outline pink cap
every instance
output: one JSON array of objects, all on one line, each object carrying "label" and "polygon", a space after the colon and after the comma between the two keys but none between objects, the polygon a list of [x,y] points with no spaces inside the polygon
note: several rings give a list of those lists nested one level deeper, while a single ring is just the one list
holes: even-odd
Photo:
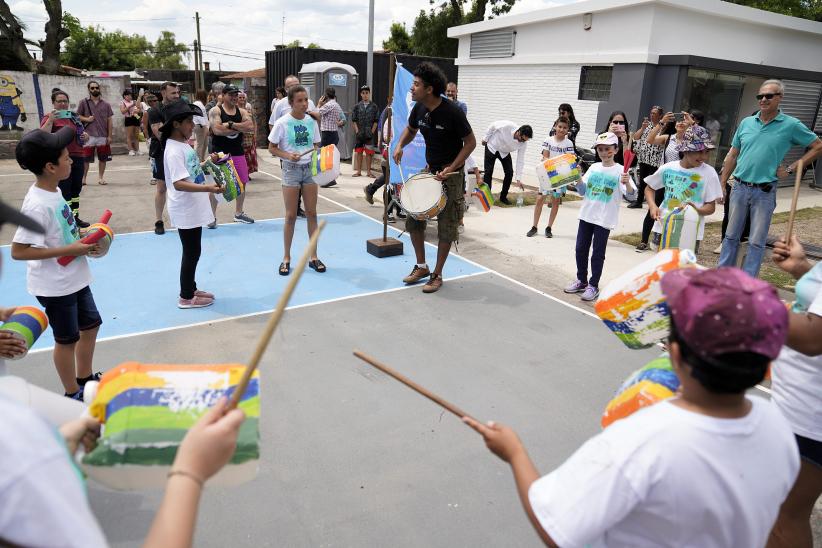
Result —
[{"label": "pink cap", "polygon": [[774,288],[764,281],[753,278],[738,268],[724,267],[716,269],[680,269],[668,272],[662,279],[661,287],[678,333],[689,347],[703,358],[735,352],[753,352],[775,360],[786,340],[788,325],[788,312]]}]

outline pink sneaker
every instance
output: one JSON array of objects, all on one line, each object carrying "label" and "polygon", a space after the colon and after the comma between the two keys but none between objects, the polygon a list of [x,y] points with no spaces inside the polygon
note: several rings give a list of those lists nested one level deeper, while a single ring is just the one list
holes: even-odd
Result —
[{"label": "pink sneaker", "polygon": [[211,293],[206,291],[200,290],[195,290],[194,295],[195,297],[200,296],[198,297],[203,297],[214,300],[215,298],[214,294]]},{"label": "pink sneaker", "polygon": [[178,308],[185,309],[206,307],[211,305],[214,303],[214,299],[196,295],[191,299],[187,299],[179,298],[178,303]]}]

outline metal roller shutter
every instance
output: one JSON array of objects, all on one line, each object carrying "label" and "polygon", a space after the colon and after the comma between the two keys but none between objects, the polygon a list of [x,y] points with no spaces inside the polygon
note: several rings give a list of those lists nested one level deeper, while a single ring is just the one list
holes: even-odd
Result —
[{"label": "metal roller shutter", "polygon": [[515,42],[516,32],[511,30],[503,30],[499,31],[492,31],[472,34],[470,42],[470,58],[495,58],[510,57],[514,56],[515,50]]},{"label": "metal roller shutter", "polygon": [[[816,131],[822,130],[822,123],[818,114],[822,92],[822,83],[790,80],[783,80],[785,94],[781,103],[781,108],[784,113],[798,119],[811,129],[815,126]],[[785,155],[784,164],[788,165],[799,159],[806,152],[802,148],[794,147]],[[788,186],[794,184],[794,177],[779,179],[779,186]],[[811,177],[810,173],[805,177]]]}]

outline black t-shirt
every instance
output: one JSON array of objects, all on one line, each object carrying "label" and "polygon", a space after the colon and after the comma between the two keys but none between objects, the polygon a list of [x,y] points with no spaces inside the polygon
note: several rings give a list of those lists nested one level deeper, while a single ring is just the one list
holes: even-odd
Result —
[{"label": "black t-shirt", "polygon": [[440,105],[430,112],[419,102],[414,106],[409,116],[408,125],[413,129],[421,131],[426,144],[426,160],[431,172],[435,173],[453,162],[463,147],[463,139],[473,132],[464,112],[450,100],[441,100]]},{"label": "black t-shirt", "polygon": [[[148,122],[150,131],[153,124],[165,124],[165,118],[163,113],[164,107],[162,103],[158,102],[156,106],[149,109],[148,114]],[[152,158],[162,160],[164,152],[164,146],[160,138],[156,138],[152,131],[149,155]]]}]

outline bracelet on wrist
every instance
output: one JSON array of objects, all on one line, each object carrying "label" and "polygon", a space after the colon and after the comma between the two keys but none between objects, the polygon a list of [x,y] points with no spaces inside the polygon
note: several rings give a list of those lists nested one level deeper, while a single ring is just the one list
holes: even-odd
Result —
[{"label": "bracelet on wrist", "polygon": [[204,481],[195,475],[189,472],[182,470],[171,470],[167,475],[168,480],[174,476],[181,476],[189,479],[196,483],[201,489],[204,487]]}]

